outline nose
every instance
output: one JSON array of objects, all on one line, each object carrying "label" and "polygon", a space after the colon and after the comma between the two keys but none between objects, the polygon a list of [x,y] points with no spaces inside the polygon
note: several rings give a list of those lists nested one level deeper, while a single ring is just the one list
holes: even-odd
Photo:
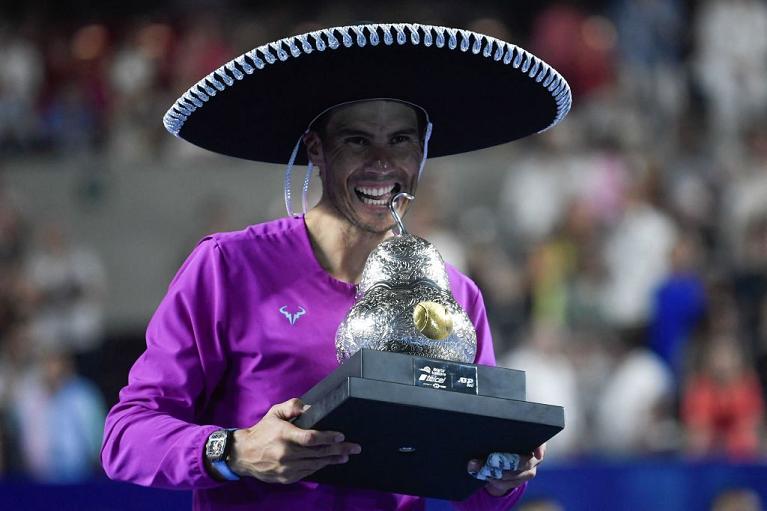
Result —
[{"label": "nose", "polygon": [[393,158],[391,151],[388,147],[373,147],[370,152],[369,159],[369,166],[374,169],[381,170],[388,170],[394,167],[392,162]]}]

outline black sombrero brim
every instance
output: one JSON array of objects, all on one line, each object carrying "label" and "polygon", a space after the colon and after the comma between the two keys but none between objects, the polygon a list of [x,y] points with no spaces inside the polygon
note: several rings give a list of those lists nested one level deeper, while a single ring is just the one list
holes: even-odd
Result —
[{"label": "black sombrero brim", "polygon": [[[469,31],[415,24],[376,24],[327,29],[285,39],[259,47],[229,62],[193,86],[165,113],[164,124],[170,132],[201,147],[223,154],[263,162],[286,163],[298,138],[318,114],[335,105],[367,99],[390,98],[412,103],[425,109],[434,127],[429,149],[429,156],[442,156],[480,149],[512,141],[551,127],[565,116],[571,106],[571,93],[566,81],[552,68],[528,52],[512,44]],[[295,163],[306,164],[306,156],[299,153]]]}]

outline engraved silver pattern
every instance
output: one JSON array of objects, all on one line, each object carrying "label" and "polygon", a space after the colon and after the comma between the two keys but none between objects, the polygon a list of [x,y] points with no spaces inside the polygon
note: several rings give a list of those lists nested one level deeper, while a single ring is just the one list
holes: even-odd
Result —
[{"label": "engraved silver pattern", "polygon": [[[476,332],[468,316],[451,294],[449,282],[442,257],[433,245],[419,237],[404,233],[386,240],[373,250],[366,261],[357,291],[356,302],[338,328],[336,336],[336,349],[339,362],[348,358],[362,348],[405,353],[413,355],[467,363],[473,363],[476,353]],[[452,320],[453,328],[449,335],[441,340],[430,339],[418,330],[413,319],[413,313],[417,304],[426,301],[434,302],[443,306]]]}]

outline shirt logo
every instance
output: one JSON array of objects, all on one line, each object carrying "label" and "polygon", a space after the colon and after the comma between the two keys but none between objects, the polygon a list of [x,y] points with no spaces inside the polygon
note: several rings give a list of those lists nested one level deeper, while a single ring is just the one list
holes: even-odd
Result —
[{"label": "shirt logo", "polygon": [[299,310],[293,314],[290,313],[287,308],[287,305],[280,307],[279,312],[283,314],[290,323],[293,326],[299,318],[305,314],[306,314],[306,310],[302,307],[299,306]]}]

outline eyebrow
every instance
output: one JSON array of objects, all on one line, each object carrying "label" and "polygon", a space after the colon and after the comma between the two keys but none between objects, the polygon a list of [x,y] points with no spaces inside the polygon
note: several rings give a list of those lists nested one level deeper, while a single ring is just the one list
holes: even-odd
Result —
[{"label": "eyebrow", "polygon": [[[337,132],[337,136],[365,136],[372,137],[375,135],[368,131],[361,129],[355,128],[351,128],[341,127]],[[409,128],[401,128],[394,131],[390,133],[391,136],[403,134],[418,135],[418,129],[407,127]]]}]

